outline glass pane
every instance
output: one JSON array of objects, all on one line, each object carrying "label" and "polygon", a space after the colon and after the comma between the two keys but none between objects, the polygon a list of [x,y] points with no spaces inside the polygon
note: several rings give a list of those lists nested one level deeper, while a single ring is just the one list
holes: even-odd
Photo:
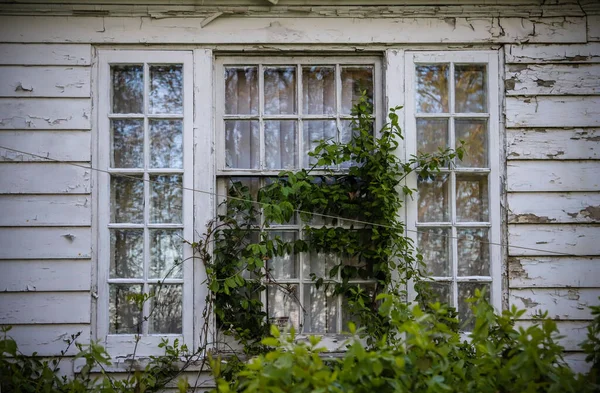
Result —
[{"label": "glass pane", "polygon": [[143,278],[143,258],[144,233],[143,229],[110,229],[110,278]]},{"label": "glass pane", "polygon": [[488,222],[488,175],[456,174],[456,217],[458,222]]},{"label": "glass pane", "polygon": [[307,256],[309,260],[304,262],[303,269],[303,275],[304,279],[310,279],[311,273],[315,274],[317,278],[322,277],[327,280],[330,277],[329,272],[336,264],[335,254],[325,253],[319,253],[315,251],[310,251],[310,254]]},{"label": "glass pane", "polygon": [[149,334],[173,334],[182,333],[182,285],[164,284],[162,285],[150,285],[150,294],[154,296],[150,300],[150,313]]},{"label": "glass pane", "polygon": [[448,190],[449,184],[449,175],[439,175],[432,179],[418,178],[418,222],[445,222],[449,221],[449,194]]},{"label": "glass pane", "polygon": [[144,158],[143,153],[144,145],[143,120],[136,120],[128,119],[126,120],[111,120],[112,152],[111,167],[116,168],[144,168]]},{"label": "glass pane", "polygon": [[142,291],[142,285],[116,284],[109,284],[109,334],[142,334],[142,313],[140,308],[138,308],[131,296],[140,294]]},{"label": "glass pane", "polygon": [[123,65],[121,66],[111,66],[112,76],[112,109],[113,113],[143,113],[143,89],[143,65]]},{"label": "glass pane", "polygon": [[[267,262],[267,268],[272,276],[272,278],[276,280],[298,278],[299,272],[299,265],[296,254],[291,253],[283,256],[276,256]],[[297,232],[269,231],[269,239],[273,240],[276,246],[275,238],[278,237],[285,243],[294,242],[298,237]]]},{"label": "glass pane", "polygon": [[[349,304],[348,297],[342,295],[342,306],[340,311],[342,312],[342,324],[341,331],[348,331],[348,322],[352,322],[357,326],[355,327],[360,327],[361,323],[359,318],[354,315],[352,315],[350,311],[351,309]],[[367,305],[372,303],[374,299],[375,290],[375,286],[372,284],[359,284],[358,288],[360,292],[360,296]]]},{"label": "glass pane", "polygon": [[288,284],[283,284],[279,285],[267,285],[267,310],[270,323],[274,324],[281,328],[287,328],[293,325],[296,331],[300,331],[301,311],[299,296],[299,289],[298,285]]},{"label": "glass pane", "polygon": [[416,65],[416,71],[417,85],[416,102],[417,112],[426,113],[449,113],[448,98],[448,82],[449,64],[431,64],[429,65]]},{"label": "glass pane", "polygon": [[297,125],[296,121],[265,121],[264,138],[265,136],[265,152],[266,168],[271,169],[289,169],[297,167]]},{"label": "glass pane", "polygon": [[338,315],[337,296],[333,296],[333,286],[316,288],[316,285],[304,284],[304,300],[305,314],[303,328],[305,333],[334,333],[338,331],[337,324],[337,313]]},{"label": "glass pane", "polygon": [[310,66],[312,67],[303,67],[302,71],[303,109],[303,114],[333,114],[336,112],[335,97],[335,67]]},{"label": "glass pane", "polygon": [[241,68],[225,68],[225,114],[258,114],[258,74],[257,67],[243,67]]},{"label": "glass pane", "polygon": [[457,167],[471,167],[486,168],[488,165],[488,143],[487,120],[463,119],[455,119],[455,130],[457,145],[460,140],[465,141],[465,152],[463,160],[457,160]]},{"label": "glass pane", "polygon": [[474,320],[472,320],[473,314],[470,307],[472,303],[468,303],[466,299],[472,298],[475,294],[475,289],[486,290],[486,294],[485,298],[489,301],[490,297],[490,287],[488,283],[465,282],[463,283],[458,283],[458,309],[459,319],[461,323],[461,329],[465,331],[471,331],[474,326]]},{"label": "glass pane", "polygon": [[432,276],[443,277],[447,277],[451,275],[450,269],[451,241],[451,232],[449,228],[420,228],[418,232],[418,248],[423,257],[423,261],[426,265],[427,273]]},{"label": "glass pane", "polygon": [[304,121],[303,126],[303,147],[304,151],[303,158],[303,164],[304,168],[309,168],[317,163],[318,159],[314,158],[308,156],[308,153],[314,151],[320,140],[331,140],[335,142],[337,139],[337,128],[335,120],[328,121],[330,120],[322,121],[319,120],[315,121]]},{"label": "glass pane", "polygon": [[457,113],[479,113],[487,111],[486,76],[486,65],[455,65],[455,104]]},{"label": "glass pane", "polygon": [[341,111],[345,114],[350,114],[353,106],[357,103],[363,91],[365,92],[369,103],[373,104],[373,67],[342,67],[341,72],[341,81],[342,85],[341,100]]},{"label": "glass pane", "polygon": [[274,68],[268,67],[264,68],[264,110],[265,114],[296,114],[296,67],[280,67]]},{"label": "glass pane", "polygon": [[182,230],[161,229],[159,230],[150,230],[150,255],[149,278],[182,278],[183,248],[183,234]]},{"label": "glass pane", "polygon": [[143,177],[138,175],[127,175],[127,177],[117,175],[113,175],[111,178],[111,223],[143,223],[144,217],[144,184]]},{"label": "glass pane", "polygon": [[489,235],[489,229],[485,228],[457,228],[458,246],[458,276],[490,276]]},{"label": "glass pane", "polygon": [[421,304],[425,304],[427,302],[435,303],[436,302],[444,303],[450,305],[452,301],[451,290],[452,283],[448,282],[432,281],[423,281],[416,284],[415,288],[421,297]]},{"label": "glass pane", "polygon": [[156,168],[183,168],[183,122],[180,120],[152,120],[149,122],[150,130],[150,166]]},{"label": "glass pane", "polygon": [[[260,189],[260,178],[244,177],[233,177],[229,179],[228,188],[228,195],[237,198],[249,198],[249,200],[256,202],[259,189]],[[231,203],[228,204],[228,216],[237,220],[240,224],[244,225],[248,222],[255,225],[259,224],[260,214],[260,206],[256,203],[252,205],[255,209],[254,216],[249,216],[244,202],[244,206],[238,208],[237,205],[239,205],[238,200],[234,200],[230,199]]]},{"label": "glass pane", "polygon": [[183,214],[183,190],[182,175],[150,175],[150,223],[181,223]]},{"label": "glass pane", "polygon": [[444,149],[448,147],[448,120],[444,119],[417,119],[416,126],[417,124],[417,150],[419,154],[425,153],[426,154],[432,154],[438,152],[440,148]]},{"label": "glass pane", "polygon": [[226,152],[226,166],[230,168],[259,169],[260,147],[259,130],[258,121],[236,120],[227,120],[225,124]]},{"label": "glass pane", "polygon": [[159,113],[183,113],[183,65],[160,65],[160,66],[150,66],[150,88],[149,107],[150,113],[156,114]]}]

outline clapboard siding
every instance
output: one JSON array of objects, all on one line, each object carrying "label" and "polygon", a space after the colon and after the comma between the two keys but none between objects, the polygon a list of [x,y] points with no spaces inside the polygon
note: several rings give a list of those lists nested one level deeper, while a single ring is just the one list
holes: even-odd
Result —
[{"label": "clapboard siding", "polygon": [[527,310],[522,319],[530,319],[540,312],[548,311],[548,317],[563,320],[587,320],[591,319],[591,315],[590,306],[597,305],[600,293],[599,289],[577,288],[566,289],[550,288],[531,289],[511,289],[509,297],[509,302],[510,306],[514,305],[519,308]]},{"label": "clapboard siding", "polygon": [[531,44],[517,45],[507,45],[505,48],[505,59],[506,63],[579,63],[600,63],[600,43],[589,43],[587,44],[535,45]]},{"label": "clapboard siding", "polygon": [[594,225],[580,225],[566,224],[562,225],[542,224],[509,224],[508,229],[509,255],[514,256],[531,256],[535,255],[544,256],[557,256],[561,254],[577,256],[591,256],[600,255],[600,226]]},{"label": "clapboard siding", "polygon": [[509,223],[529,223],[533,224],[540,223],[600,223],[600,193],[542,193],[534,195],[527,193],[508,193],[507,197],[508,203],[508,219]]},{"label": "clapboard siding", "polygon": [[[595,191],[600,189],[600,161],[509,161],[507,165],[507,191],[554,191],[558,192],[589,191]],[[533,195],[530,197],[534,198],[537,196]]]},{"label": "clapboard siding", "polygon": [[46,227],[38,228],[10,228],[4,227],[0,229],[0,259],[37,259],[87,259],[91,258],[91,228],[71,227],[50,228]]},{"label": "clapboard siding", "polygon": [[30,292],[22,292],[18,293],[0,293],[0,324],[50,324],[57,323],[61,324],[82,323],[89,323],[91,318],[91,297],[89,292],[46,292],[42,293]]},{"label": "clapboard siding", "polygon": [[52,99],[36,98],[0,98],[0,129],[63,129],[86,130],[91,129],[91,100],[88,98],[56,98]]},{"label": "clapboard siding", "polygon": [[[582,349],[579,345],[586,339],[588,322],[584,321],[565,321],[560,320],[556,321],[558,330],[561,337],[557,340],[559,344],[563,346],[565,351],[579,351]],[[532,320],[528,321],[523,321],[521,320],[516,322],[515,326],[518,328],[526,328],[535,324],[537,322]]]},{"label": "clapboard siding", "polygon": [[508,262],[509,280],[509,287],[514,288],[566,288],[570,287],[577,288],[600,288],[600,257],[567,257],[556,256],[552,257],[510,257]]},{"label": "clapboard siding", "polygon": [[506,98],[506,125],[510,128],[537,127],[557,127],[561,128],[572,127],[596,127],[600,126],[600,96],[588,96],[584,97],[578,96],[550,96],[516,97],[511,96]]},{"label": "clapboard siding", "polygon": [[0,44],[0,64],[5,65],[27,65],[31,66],[38,65],[50,65],[81,66],[91,64],[91,45],[73,44],[19,44]]},{"label": "clapboard siding", "polygon": [[581,352],[575,352],[571,353],[566,353],[562,356],[567,365],[575,372],[584,374],[589,372],[591,368],[592,364],[585,361],[587,355]]},{"label": "clapboard siding", "polygon": [[[61,324],[57,325],[51,324],[36,324],[34,325],[14,325],[7,335],[15,339],[19,344],[19,350],[25,354],[30,356],[34,351],[39,356],[54,356],[67,349],[68,344],[66,340],[70,340],[72,335],[76,335],[80,333],[76,341],[82,344],[89,344],[90,340],[90,326],[86,324]],[[70,356],[76,355],[80,350],[74,345],[71,345],[65,355]]]},{"label": "clapboard siding", "polygon": [[91,226],[91,197],[84,195],[0,195],[0,226]]},{"label": "clapboard siding", "polygon": [[506,90],[506,95],[522,95],[526,96],[535,95],[587,95],[600,94],[600,65],[594,64],[578,64],[574,65],[560,64],[528,65],[519,64],[507,66],[505,82]]},{"label": "clapboard siding", "polygon": [[29,67],[8,66],[4,67],[0,67],[0,97],[90,97],[90,67]]},{"label": "clapboard siding", "polygon": [[88,194],[90,191],[90,169],[64,163],[0,163],[0,192],[6,194]]},{"label": "clapboard siding", "polygon": [[5,260],[0,262],[0,292],[19,292],[86,291],[90,289],[91,277],[91,260]]},{"label": "clapboard siding", "polygon": [[507,130],[507,160],[515,159],[524,160],[529,159],[546,160],[550,159],[555,160],[579,159],[583,160],[590,159],[600,159],[600,129],[593,128],[557,129],[535,128],[533,129],[511,129]]},{"label": "clapboard siding", "polygon": [[0,148],[0,161],[34,161],[49,162],[48,158],[53,160],[86,162],[91,160],[91,133],[88,131],[31,131],[27,130],[9,131],[0,131],[0,146],[15,149],[27,153],[31,153],[38,156],[34,156]]}]

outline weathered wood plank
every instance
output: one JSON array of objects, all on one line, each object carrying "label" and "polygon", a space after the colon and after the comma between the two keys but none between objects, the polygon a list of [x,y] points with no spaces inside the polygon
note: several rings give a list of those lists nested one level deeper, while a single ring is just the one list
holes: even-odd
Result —
[{"label": "weathered wood plank", "polygon": [[0,163],[0,192],[6,194],[89,194],[90,190],[90,170],[72,165],[56,163]]},{"label": "weathered wood plank", "polygon": [[[68,345],[67,340],[70,340],[72,335],[80,334],[76,341],[83,344],[88,344],[90,340],[90,325],[82,324],[70,324],[52,325],[36,324],[34,325],[13,325],[8,335],[17,341],[20,351],[27,355],[37,352],[38,356],[56,356],[61,354],[61,351],[66,350]],[[75,345],[71,345],[65,355],[70,356],[76,355],[79,351]]]},{"label": "weathered wood plank", "polygon": [[507,191],[561,191],[565,192],[588,191],[596,191],[600,189],[600,162],[596,161],[509,161],[507,165]]},{"label": "weathered wood plank", "polygon": [[51,228],[43,227],[45,228],[0,228],[0,259],[7,259],[11,260],[18,259],[87,259],[91,258],[91,229],[79,227]]},{"label": "weathered wood plank", "polygon": [[575,159],[583,160],[588,159],[600,159],[600,129],[596,128],[552,129],[537,128],[535,129],[511,129],[507,130],[507,158],[520,160],[527,159],[559,160],[566,159],[570,160]]},{"label": "weathered wood plank", "polygon": [[572,370],[578,373],[587,374],[590,370],[592,365],[585,360],[587,355],[579,352],[573,353],[567,353],[563,355],[563,358]]},{"label": "weathered wood plank", "polygon": [[562,64],[524,65],[520,64],[518,65],[509,65],[506,70],[505,85],[507,95],[589,95],[600,94],[600,65],[590,64],[576,64],[572,65]]},{"label": "weathered wood plank", "polygon": [[582,288],[600,288],[600,258],[545,257],[512,257],[508,259],[509,275],[509,288],[565,288],[569,287]]},{"label": "weathered wood plank", "polygon": [[587,20],[587,38],[589,42],[600,42],[600,15],[588,15]]},{"label": "weathered wood plank", "polygon": [[39,226],[91,226],[91,197],[82,195],[0,195],[0,226],[24,226],[28,227]]},{"label": "weathered wood plank", "polygon": [[57,44],[53,45],[41,44],[0,44],[0,64],[5,65],[91,65],[91,45],[79,44]]},{"label": "weathered wood plank", "polygon": [[63,129],[86,130],[91,128],[90,117],[91,119],[91,100],[82,98],[76,99],[67,99],[57,98],[53,99],[33,98],[0,98],[0,129]]},{"label": "weathered wood plank", "polygon": [[533,224],[540,223],[600,223],[600,193],[542,193],[534,195],[527,193],[508,193],[508,221],[513,224],[522,223],[529,223]]},{"label": "weathered wood plank", "polygon": [[91,315],[91,297],[89,292],[39,293],[30,292],[28,293],[0,293],[0,324],[57,324],[90,323]]},{"label": "weathered wood plank", "polygon": [[[558,343],[563,346],[565,351],[581,351],[581,347],[578,345],[586,339],[587,329],[589,322],[585,321],[560,321],[556,321],[559,332],[562,337],[558,339]],[[527,328],[535,323],[535,321],[517,321],[515,325],[519,327]]]},{"label": "weathered wood plank", "polygon": [[600,96],[567,96],[563,97],[547,96],[523,97],[509,97],[506,98],[506,126],[510,128],[535,127],[600,127]]},{"label": "weathered wood plank", "polygon": [[64,291],[89,291],[91,283],[91,260],[46,260],[42,261],[34,260],[16,260],[14,261],[0,261],[0,292],[41,292]]},{"label": "weathered wood plank", "polygon": [[562,320],[591,320],[590,306],[597,305],[600,294],[600,288],[588,289],[573,288],[571,289],[511,289],[509,295],[509,306],[515,305],[518,308],[527,310],[522,319],[529,319],[539,312],[547,311],[550,318]]},{"label": "weathered wood plank", "polygon": [[9,67],[0,67],[0,97],[90,97],[91,71],[91,67],[27,67],[11,66]]},{"label": "weathered wood plank", "polygon": [[550,224],[509,224],[508,230],[509,256],[557,256],[561,255],[568,256],[596,256],[600,255],[600,231],[598,226],[578,225],[567,224],[558,226]]},{"label": "weathered wood plank", "polygon": [[590,43],[588,44],[552,45],[535,45],[531,44],[515,45],[507,45],[505,52],[505,57],[506,63],[600,63],[600,43]]},{"label": "weathered wood plank", "polygon": [[[72,161],[83,162],[90,161],[91,157],[91,133],[88,131],[28,131],[23,130],[13,131],[0,131],[0,146],[14,149],[61,161]],[[5,161],[33,161],[50,162],[49,160],[0,148],[0,162]]]}]

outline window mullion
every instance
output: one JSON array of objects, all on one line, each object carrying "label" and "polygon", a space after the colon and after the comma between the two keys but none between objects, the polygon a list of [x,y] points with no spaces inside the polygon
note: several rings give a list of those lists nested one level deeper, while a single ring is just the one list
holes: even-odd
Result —
[{"label": "window mullion", "polygon": [[[143,274],[144,282],[143,289],[143,293],[149,293],[149,287],[147,283],[150,258],[150,236],[148,227],[150,214],[150,188],[148,168],[150,153],[149,130],[149,121],[148,117],[149,107],[149,67],[146,62],[144,65],[144,140],[144,223],[144,241]],[[142,324],[142,335],[147,335],[148,331],[148,323],[145,319],[149,314],[150,310],[149,302],[144,302],[143,306],[142,315],[144,319]]]},{"label": "window mullion", "polygon": [[[458,272],[458,245],[456,223],[456,173],[453,166],[450,175],[450,194],[449,199],[451,202],[451,220],[452,226],[450,243],[452,246],[451,256],[452,260],[451,266],[452,270],[452,299],[454,307],[458,310],[458,284],[457,280]],[[449,109],[450,115],[448,119],[449,140],[448,142],[450,149],[455,149],[455,129],[454,125],[455,103],[454,63],[450,61],[449,70]]]},{"label": "window mullion", "polygon": [[258,66],[259,80],[259,168],[264,170],[265,166],[265,151],[264,120],[264,75],[263,66],[262,64]]}]

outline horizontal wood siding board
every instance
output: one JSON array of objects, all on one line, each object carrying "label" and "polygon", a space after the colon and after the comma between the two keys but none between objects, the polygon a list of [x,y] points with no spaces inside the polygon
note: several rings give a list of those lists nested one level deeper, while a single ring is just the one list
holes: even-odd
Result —
[{"label": "horizontal wood siding board", "polygon": [[521,191],[532,192],[536,191],[547,192],[557,192],[596,191],[600,189],[600,161],[509,161],[507,165],[507,190],[515,192]]},{"label": "horizontal wood siding board", "polygon": [[518,97],[510,96],[506,98],[506,127],[511,128],[544,127],[562,128],[571,127],[600,127],[600,96],[560,96],[562,97],[551,96]]},{"label": "horizontal wood siding board", "polygon": [[0,195],[0,226],[24,226],[28,227],[37,226],[91,226],[91,197],[84,195]]},{"label": "horizontal wood siding board", "polygon": [[530,319],[538,313],[547,311],[550,318],[561,320],[591,320],[591,315],[590,306],[597,305],[600,294],[600,288],[572,288],[570,289],[511,289],[509,292],[509,305],[527,310],[522,319]]},{"label": "horizontal wood siding board", "polygon": [[538,128],[531,129],[507,129],[507,160],[525,160],[529,159],[546,160],[577,160],[600,159],[600,128],[578,128],[570,129]]},{"label": "horizontal wood siding board", "polygon": [[548,45],[522,44],[524,45],[507,45],[505,52],[505,60],[507,64],[516,63],[600,63],[600,43],[590,43],[586,44],[570,44]]},{"label": "horizontal wood siding board", "polygon": [[58,227],[54,228],[46,227],[40,228],[0,228],[0,259],[7,259],[11,260],[18,259],[87,259],[91,258],[91,229],[80,227]]},{"label": "horizontal wood siding board", "polygon": [[90,323],[91,313],[91,298],[89,292],[48,292],[40,293],[31,292],[27,293],[0,293],[0,324],[55,324]]},{"label": "horizontal wood siding board", "polygon": [[510,288],[596,288],[600,288],[600,257],[579,258],[558,256],[556,257],[511,257],[508,259],[509,281]]},{"label": "horizontal wood siding board", "polygon": [[5,65],[57,65],[74,66],[91,65],[91,45],[81,44],[55,44],[51,45],[45,44],[0,44],[0,64]]},{"label": "horizontal wood siding board", "polygon": [[573,225],[565,224],[561,225],[543,224],[510,224],[508,227],[508,234],[509,256],[600,256],[600,226],[592,225]]},{"label": "horizontal wood siding board", "polygon": [[587,38],[589,42],[600,42],[600,15],[588,15],[587,20]]},{"label": "horizontal wood siding board", "polygon": [[58,97],[67,98],[90,97],[91,71],[91,67],[57,67],[59,66],[47,67],[34,66],[32,67],[4,66],[0,68],[0,97]]},{"label": "horizontal wood siding board", "polygon": [[578,352],[576,353],[567,353],[562,356],[568,366],[574,371],[582,374],[586,374],[590,371],[592,364],[585,361],[587,355],[583,353]]},{"label": "horizontal wood siding board", "polygon": [[516,193],[512,192],[507,194],[508,206],[508,222],[514,224],[523,223],[527,224],[564,223],[600,223],[600,192],[596,193],[581,193],[577,192],[569,193],[540,193],[533,195],[530,193]]},{"label": "horizontal wood siding board", "polygon": [[[559,344],[563,346],[565,351],[581,351],[581,347],[579,345],[586,339],[587,333],[587,327],[590,323],[587,321],[560,321],[556,321],[560,336],[563,336],[557,339]],[[515,325],[518,328],[527,328],[537,323],[533,320],[527,321],[517,321]]]},{"label": "horizontal wood siding board", "polygon": [[60,98],[49,99],[39,98],[0,98],[0,129],[41,129],[60,130],[58,129],[89,130],[91,127],[91,99],[87,98],[74,98],[70,99]]},{"label": "horizontal wood siding board", "polygon": [[[12,131],[4,130],[0,132],[0,146],[10,148],[44,157],[50,158],[54,160],[83,162],[90,161],[91,157],[91,135],[90,131],[68,131],[64,130],[56,131],[42,131],[20,130]],[[47,159],[20,153],[5,149],[0,148],[0,161],[32,161],[51,162]]]},{"label": "horizontal wood siding board", "polygon": [[91,170],[65,163],[6,163],[0,163],[0,193],[9,194],[90,194],[90,182]]},{"label": "horizontal wood siding board", "polygon": [[65,291],[89,291],[91,283],[91,260],[5,260],[0,262],[0,292],[42,292]]},{"label": "horizontal wood siding board", "polygon": [[[76,341],[82,344],[89,344],[91,337],[89,324],[37,324],[33,325],[13,325],[11,330],[7,334],[11,337],[18,343],[19,350],[26,355],[30,355],[37,351],[37,356],[56,356],[61,355],[61,351],[67,350],[68,345],[67,340],[71,340],[71,336],[80,333]],[[75,345],[71,345],[65,355],[70,356],[74,356],[80,351]]]},{"label": "horizontal wood siding board", "polygon": [[517,65],[508,65],[506,71],[505,79],[506,95],[521,95],[525,96],[544,95],[596,95],[600,94],[600,64],[577,64],[573,65],[561,64],[540,64],[524,65],[521,64]]}]

